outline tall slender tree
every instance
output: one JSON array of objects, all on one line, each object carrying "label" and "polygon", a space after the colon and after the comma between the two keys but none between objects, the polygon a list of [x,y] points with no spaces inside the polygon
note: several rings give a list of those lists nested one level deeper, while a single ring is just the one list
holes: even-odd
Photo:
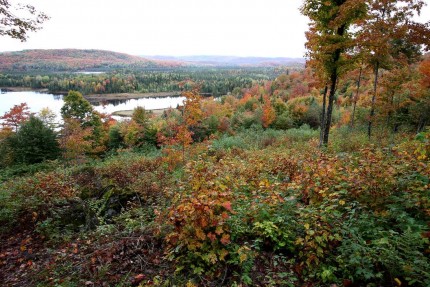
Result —
[{"label": "tall slender tree", "polygon": [[322,68],[319,72],[321,73],[320,77],[327,80],[328,92],[327,111],[322,111],[322,117],[324,120],[322,127],[322,145],[328,145],[329,134],[331,123],[336,89],[338,82],[339,76],[348,69],[349,64],[346,55],[354,46],[352,27],[365,17],[367,8],[365,0],[305,0],[301,10],[302,14],[310,18],[309,30],[306,34],[307,40],[306,47],[308,51],[307,56]]},{"label": "tall slender tree", "polygon": [[358,28],[356,41],[363,49],[367,54],[367,62],[373,70],[374,75],[373,90],[368,128],[368,136],[370,137],[372,133],[372,127],[374,122],[376,102],[381,69],[390,69],[396,64],[400,62],[396,59],[405,57],[409,59],[409,63],[417,60],[420,52],[421,48],[427,48],[430,43],[430,34],[429,23],[425,24],[418,23],[413,20],[414,15],[420,14],[422,8],[426,3],[422,0],[366,0],[368,9],[367,18],[361,22]]},{"label": "tall slender tree", "polygon": [[355,121],[356,106],[359,99],[361,82],[362,81],[363,69],[363,65],[360,65],[358,78],[357,81],[357,86],[355,95],[353,97],[353,109],[351,117],[350,127],[354,129]]}]

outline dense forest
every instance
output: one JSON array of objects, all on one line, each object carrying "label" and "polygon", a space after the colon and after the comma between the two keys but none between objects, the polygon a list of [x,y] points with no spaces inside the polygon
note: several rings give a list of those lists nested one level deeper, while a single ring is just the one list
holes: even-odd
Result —
[{"label": "dense forest", "polygon": [[98,74],[46,74],[40,75],[20,74],[0,74],[0,87],[25,87],[35,89],[47,89],[53,93],[66,93],[70,90],[78,91],[85,95],[98,94],[123,93],[144,93],[173,92],[192,89],[197,83],[201,88],[201,93],[217,97],[231,93],[238,95],[243,88],[249,88],[255,83],[261,83],[267,80],[273,80],[283,73],[303,69],[299,67],[284,67],[274,68],[254,67],[242,68],[226,67],[222,68],[194,67],[178,68],[148,69],[144,71],[128,70],[120,70],[113,72]]},{"label": "dense forest", "polygon": [[[233,68],[183,67],[146,70],[121,69],[103,74],[31,74],[9,73],[0,75],[0,86],[42,88],[66,93],[59,122],[49,107],[33,114],[25,102],[13,107],[0,118],[0,282],[6,286],[342,286],[430,286],[430,56],[424,52],[430,47],[430,26],[413,22],[411,16],[422,8],[424,1],[385,1],[306,0],[301,11],[311,20],[307,36],[308,62],[302,69],[292,67],[274,68],[263,67]],[[97,112],[84,96],[89,94],[158,92],[179,90],[185,98],[184,104],[159,115],[138,106],[130,118],[116,120],[110,115]]]}]

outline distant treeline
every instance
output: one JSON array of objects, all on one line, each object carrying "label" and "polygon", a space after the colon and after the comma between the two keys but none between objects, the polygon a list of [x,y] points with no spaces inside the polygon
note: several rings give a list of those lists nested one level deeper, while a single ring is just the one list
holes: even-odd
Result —
[{"label": "distant treeline", "polygon": [[138,56],[134,56],[126,54],[109,51],[97,50],[63,49],[36,50],[28,50],[13,52],[8,52],[0,53],[0,70],[14,73],[18,72],[23,73],[29,73],[34,72],[39,73],[43,73],[47,71],[51,72],[73,72],[89,70],[94,71],[111,71],[121,69],[140,69],[162,67],[173,67],[180,66],[180,63],[161,61],[153,61]]},{"label": "distant treeline", "polygon": [[189,90],[197,84],[201,87],[201,92],[215,96],[225,95],[229,93],[234,93],[241,94],[241,90],[245,88],[249,88],[254,84],[260,84],[264,81],[273,80],[281,74],[290,72],[290,68],[270,68],[266,67],[252,68],[188,68],[176,68],[154,69],[143,71],[137,71],[125,70],[99,74],[91,74],[69,73],[60,74],[56,73],[48,73],[39,75],[35,74],[0,74],[0,87],[22,87],[38,89],[44,88],[55,93],[66,92],[70,90],[75,90],[80,92],[85,95],[94,94],[121,93],[129,93],[138,92],[142,93],[155,92],[167,92]]}]

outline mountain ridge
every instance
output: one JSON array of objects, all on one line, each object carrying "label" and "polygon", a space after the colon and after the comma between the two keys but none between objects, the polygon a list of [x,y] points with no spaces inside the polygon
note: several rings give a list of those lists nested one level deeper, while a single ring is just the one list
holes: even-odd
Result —
[{"label": "mountain ridge", "polygon": [[100,71],[104,71],[121,68],[140,68],[163,67],[181,66],[181,64],[173,61],[151,60],[141,57],[112,51],[91,49],[30,49],[32,50],[13,51],[0,53],[0,71],[22,72],[35,71],[45,71],[64,72],[89,70]]},{"label": "mountain ridge", "polygon": [[29,50],[2,52],[0,54],[0,72],[22,73],[31,72],[35,73],[40,72],[79,72],[83,71],[106,72],[112,71],[118,69],[133,69],[170,68],[191,66],[214,67],[276,67],[280,66],[303,67],[306,59],[300,58],[272,57],[250,57],[228,56],[197,55],[189,56],[139,56],[105,50],[89,49],[31,49]]}]

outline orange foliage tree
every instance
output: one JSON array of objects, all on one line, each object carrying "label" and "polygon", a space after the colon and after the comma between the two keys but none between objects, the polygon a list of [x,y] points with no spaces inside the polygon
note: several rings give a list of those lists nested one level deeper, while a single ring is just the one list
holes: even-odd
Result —
[{"label": "orange foliage tree", "polygon": [[354,44],[351,38],[351,27],[358,23],[366,14],[366,5],[363,0],[358,1],[338,0],[323,1],[309,0],[305,0],[301,10],[302,14],[310,18],[310,26],[309,30],[306,34],[307,40],[306,47],[308,50],[308,57],[315,63],[317,63],[319,77],[327,87],[326,91],[329,91],[328,96],[327,111],[323,110],[322,118],[325,123],[322,124],[322,140],[320,145],[327,145],[328,142],[336,90],[340,75],[346,71],[350,65],[345,56],[346,52],[352,48]]},{"label": "orange foliage tree", "polygon": [[90,127],[82,127],[79,121],[75,119],[70,118],[66,118],[62,132],[62,136],[60,142],[60,146],[63,151],[63,156],[65,160],[71,162],[72,164],[76,164],[81,162],[85,159],[85,155],[90,152],[93,144],[91,137],[92,131]]},{"label": "orange foliage tree", "polygon": [[263,114],[262,117],[262,124],[264,128],[267,128],[275,121],[276,117],[276,113],[274,109],[268,96],[264,96]]},{"label": "orange foliage tree", "polygon": [[370,137],[372,133],[372,126],[374,121],[380,75],[380,69],[389,69],[398,64],[399,60],[406,58],[408,62],[415,62],[418,58],[419,52],[422,47],[428,48],[430,44],[429,36],[430,30],[428,24],[421,24],[414,21],[413,18],[415,14],[420,14],[422,8],[426,2],[422,0],[391,0],[371,1],[367,0],[367,17],[360,23],[356,40],[365,55],[365,60],[373,70],[374,76],[370,115],[368,125],[368,136]]},{"label": "orange foliage tree", "polygon": [[422,84],[424,88],[430,89],[430,57],[425,58],[420,64],[419,69],[419,71],[421,75],[421,84]]},{"label": "orange foliage tree", "polygon": [[[164,151],[165,155],[165,160],[168,164],[170,169],[174,168],[179,162],[184,163],[186,158],[186,149],[193,141],[192,137],[193,133],[190,129],[191,127],[200,123],[203,116],[203,113],[201,107],[201,97],[198,89],[195,88],[191,91],[182,92],[185,98],[184,105],[181,109],[181,117],[179,122],[175,123],[171,123],[167,125],[168,134],[158,133],[158,140],[160,144],[165,146]],[[181,147],[179,152],[175,147]]]},{"label": "orange foliage tree", "polygon": [[28,105],[26,103],[22,103],[18,105],[13,105],[15,106],[10,109],[10,111],[5,113],[0,119],[3,120],[3,126],[12,128],[16,132],[18,129],[20,124],[26,121],[30,118],[31,113],[30,113]]}]

